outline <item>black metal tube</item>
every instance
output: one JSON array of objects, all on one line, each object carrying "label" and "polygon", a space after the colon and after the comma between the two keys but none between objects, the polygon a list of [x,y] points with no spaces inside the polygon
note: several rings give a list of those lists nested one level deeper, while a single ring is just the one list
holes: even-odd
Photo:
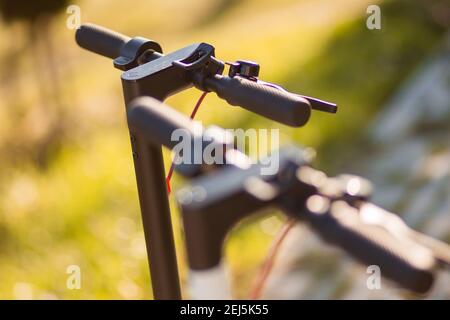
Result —
[{"label": "black metal tube", "polygon": [[181,295],[172,226],[167,190],[164,173],[165,173],[161,147],[150,145],[139,133],[130,131],[138,192],[150,271],[154,299],[161,300],[176,300],[181,299]]},{"label": "black metal tube", "polygon": [[[169,203],[165,178],[165,171],[161,147],[152,145],[139,133],[129,127],[140,206],[152,285],[153,298],[157,300],[181,300],[181,292],[176,254]],[[144,95],[150,96],[163,101],[167,97],[158,90],[161,88],[156,88],[138,81],[134,82],[122,80],[124,94],[127,110],[134,98]],[[160,57],[159,53],[155,58]]]}]

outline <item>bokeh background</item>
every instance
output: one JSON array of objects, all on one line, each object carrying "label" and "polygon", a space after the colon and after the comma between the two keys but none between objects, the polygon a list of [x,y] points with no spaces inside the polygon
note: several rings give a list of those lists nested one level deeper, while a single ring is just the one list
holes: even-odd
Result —
[{"label": "bokeh background", "polygon": [[[283,143],[294,141],[318,149],[315,166],[332,174],[343,171],[365,173],[360,164],[376,160],[368,156],[368,128],[389,120],[393,115],[382,116],[392,99],[424,62],[438,52],[444,52],[448,66],[448,52],[445,48],[450,18],[449,2],[438,0],[216,0],[56,1],[0,0],[0,299],[148,299],[152,297],[128,134],[126,126],[119,71],[114,69],[111,61],[82,50],[74,43],[74,31],[66,27],[67,5],[80,5],[82,22],[93,22],[132,36],[140,35],[158,41],[167,53],[194,42],[209,42],[215,46],[217,56],[224,60],[248,59],[261,63],[261,79],[281,84],[292,91],[336,102],[341,106],[337,115],[315,113],[306,128],[294,129],[277,124],[235,107],[228,106],[212,94],[208,95],[196,118],[207,124],[214,123],[226,128],[281,128]],[[236,227],[227,242],[226,255],[231,267],[235,296],[247,297],[251,281],[284,217],[271,211],[252,218]],[[182,280],[186,279],[186,266],[179,214],[172,197],[171,202]],[[192,89],[169,99],[168,103],[187,114],[201,93]],[[448,105],[448,77],[444,80],[443,117],[440,150],[449,150]],[[366,10],[369,4],[379,4],[382,11],[382,30],[366,29]],[[81,290],[69,290],[66,286],[66,267],[79,264],[82,274]],[[402,183],[412,172],[408,171],[375,182],[384,187]],[[346,297],[351,285],[336,284],[337,289],[311,297]],[[403,161],[391,156],[383,160],[386,165],[370,176],[377,178],[388,169],[399,172],[389,159],[395,158],[400,169]],[[408,103],[389,128],[405,122],[415,107]],[[317,266],[324,266],[313,282],[330,279],[325,258],[317,259]],[[448,174],[444,169],[444,197],[434,202],[443,202],[450,193]],[[380,196],[377,203],[394,210],[394,203]],[[182,178],[174,177],[173,189],[183,184]],[[390,140],[390,134],[381,135],[381,145]],[[440,163],[446,169],[450,158],[445,158]],[[450,241],[448,229],[440,237]],[[170,162],[170,154],[165,152],[166,168]],[[450,212],[445,212],[443,221],[450,221]],[[295,297],[307,297],[311,288]],[[302,238],[293,247],[302,248]],[[380,125],[378,132],[387,132]]]}]

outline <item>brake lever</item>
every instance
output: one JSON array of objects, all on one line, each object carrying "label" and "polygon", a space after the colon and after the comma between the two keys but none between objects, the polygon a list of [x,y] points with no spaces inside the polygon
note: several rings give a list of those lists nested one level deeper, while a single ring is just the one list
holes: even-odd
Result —
[{"label": "brake lever", "polygon": [[[450,246],[443,242],[430,237],[415,230],[410,227],[397,215],[373,204],[369,202],[372,191],[372,187],[370,182],[360,177],[351,175],[341,175],[334,178],[330,178],[328,184],[328,189],[321,189],[321,193],[326,194],[336,199],[341,199],[357,209],[361,220],[364,224],[380,227],[399,240],[406,242],[412,242],[425,248],[430,250],[436,260],[441,264],[450,268]],[[329,183],[334,180],[335,184]]]},{"label": "brake lever", "polygon": [[411,228],[398,216],[386,210],[369,203],[365,203],[360,206],[360,217],[365,223],[382,227],[394,236],[401,239],[402,238],[415,242],[431,250],[434,256],[439,262],[447,267],[450,267],[450,246],[443,242],[435,239],[419,232]]},{"label": "brake lever", "polygon": [[433,253],[436,259],[443,265],[448,268],[450,268],[450,246],[442,241],[433,238],[417,231],[413,229],[410,229],[410,236],[418,243],[430,249]]}]

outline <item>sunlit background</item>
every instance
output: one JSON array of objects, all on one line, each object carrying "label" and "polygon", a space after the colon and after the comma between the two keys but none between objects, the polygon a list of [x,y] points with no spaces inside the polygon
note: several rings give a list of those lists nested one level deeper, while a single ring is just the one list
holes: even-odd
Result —
[{"label": "sunlit background", "polygon": [[[66,26],[68,4],[80,5],[82,22],[93,22],[132,36],[144,36],[160,43],[166,53],[195,42],[208,42],[215,46],[217,56],[223,60],[247,59],[260,62],[262,79],[280,84],[292,91],[336,102],[340,108],[337,115],[315,113],[305,128],[295,129],[282,126],[236,107],[229,106],[212,94],[208,95],[196,118],[207,124],[217,124],[226,128],[281,128],[282,143],[294,141],[317,149],[316,167],[331,173],[352,171],[352,167],[365,152],[365,135],[368,127],[393,95],[421,64],[445,39],[450,20],[448,1],[408,0],[377,1],[373,0],[225,0],[45,1],[0,0],[1,19],[0,38],[0,299],[151,299],[151,289],[128,134],[126,126],[119,70],[114,69],[111,61],[76,47],[73,31]],[[236,227],[227,244],[226,255],[231,267],[235,296],[246,298],[250,285],[272,239],[284,220],[282,216],[267,213],[255,217]],[[171,197],[175,232],[182,280],[186,279],[186,265],[179,214]],[[191,110],[200,93],[192,89],[167,100],[169,104],[186,114]],[[382,12],[382,30],[368,30],[366,26],[367,8],[371,4],[380,4]],[[79,265],[83,280],[80,290],[69,290],[66,285],[68,265]],[[342,289],[328,296],[340,299],[346,291]],[[183,180],[175,175],[173,189],[182,185]],[[170,162],[170,154],[165,152],[166,168]]]}]

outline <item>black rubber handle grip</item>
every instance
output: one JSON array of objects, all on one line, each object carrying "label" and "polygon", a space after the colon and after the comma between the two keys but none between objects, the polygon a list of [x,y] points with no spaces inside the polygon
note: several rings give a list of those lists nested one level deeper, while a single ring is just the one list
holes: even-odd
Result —
[{"label": "black rubber handle grip", "polygon": [[172,134],[176,129],[185,130],[184,134],[190,134],[193,138],[195,134],[194,123],[190,118],[181,113],[180,113],[156,99],[149,97],[141,97],[132,101],[127,111],[127,116],[130,127],[136,129],[148,140],[155,144],[164,146],[171,149],[179,142],[171,139]]},{"label": "black rubber handle grip", "polygon": [[77,29],[76,34],[76,41],[80,47],[109,58],[114,59],[120,56],[121,49],[131,38],[103,27],[93,24],[83,24]]},{"label": "black rubber handle grip", "polygon": [[268,86],[251,81],[241,77],[231,77],[216,75],[215,76],[204,80],[204,84],[207,89],[216,93],[221,98],[225,100],[231,105],[240,106],[248,110],[273,120],[290,126],[297,127],[303,126],[309,119],[311,112],[311,106],[307,100],[299,96]]},{"label": "black rubber handle grip", "polygon": [[340,201],[332,205],[330,212],[323,214],[308,212],[308,220],[313,229],[326,241],[339,247],[364,264],[379,266],[382,276],[387,277],[405,288],[418,293],[426,293],[432,286],[434,279],[433,273],[435,265],[435,259],[429,250],[413,242],[395,237],[385,229],[380,227],[363,223],[357,210],[344,202]]}]

